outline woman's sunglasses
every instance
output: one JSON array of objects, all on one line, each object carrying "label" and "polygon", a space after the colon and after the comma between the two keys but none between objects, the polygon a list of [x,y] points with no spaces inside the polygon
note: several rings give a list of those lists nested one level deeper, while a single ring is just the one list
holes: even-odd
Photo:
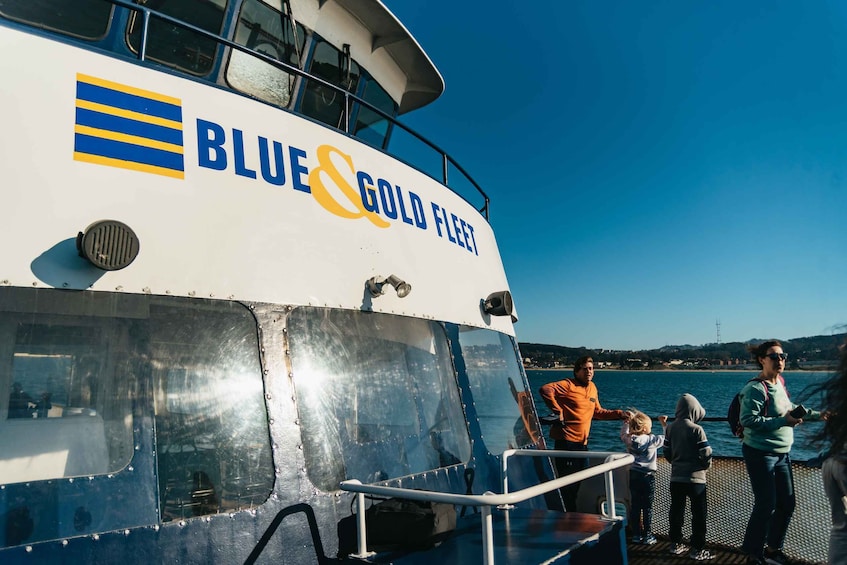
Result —
[{"label": "woman's sunglasses", "polygon": [[774,361],[780,360],[787,360],[789,354],[785,353],[770,353],[765,356],[767,357]]}]

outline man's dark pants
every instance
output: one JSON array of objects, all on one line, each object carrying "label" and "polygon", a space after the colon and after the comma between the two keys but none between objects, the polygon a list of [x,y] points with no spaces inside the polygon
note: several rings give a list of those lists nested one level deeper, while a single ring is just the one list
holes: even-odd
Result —
[{"label": "man's dark pants", "polygon": [[[588,467],[588,458],[556,458],[555,463],[558,477],[573,474]],[[565,506],[565,511],[575,511],[578,491],[581,483],[576,483],[561,488],[560,490]],[[555,440],[554,447],[557,450],[580,451],[587,451],[589,447],[585,444],[564,440]]]}]

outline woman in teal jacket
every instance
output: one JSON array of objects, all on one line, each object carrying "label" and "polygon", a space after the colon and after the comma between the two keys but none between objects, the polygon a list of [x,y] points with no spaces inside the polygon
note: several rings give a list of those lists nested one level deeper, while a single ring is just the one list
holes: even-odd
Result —
[{"label": "woman in teal jacket", "polygon": [[740,421],[744,428],[742,452],[751,482],[754,498],[754,505],[745,533],[742,549],[748,556],[748,564],[776,563],[787,564],[794,562],[782,552],[787,530],[795,508],[795,491],[790,459],[790,451],[794,438],[794,426],[806,420],[820,419],[821,413],[792,403],[785,388],[782,374],[787,358],[779,341],[771,340],[750,348],[762,370],[758,378],[747,383],[740,393],[741,399]]}]

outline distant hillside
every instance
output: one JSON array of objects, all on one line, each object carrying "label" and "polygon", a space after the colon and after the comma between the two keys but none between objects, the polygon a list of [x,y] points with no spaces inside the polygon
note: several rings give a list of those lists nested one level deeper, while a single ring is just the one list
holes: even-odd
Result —
[{"label": "distant hillside", "polygon": [[[572,365],[575,360],[584,355],[591,355],[596,362],[607,363],[614,366],[626,366],[654,367],[678,365],[680,361],[689,366],[742,365],[753,360],[747,350],[747,343],[757,343],[764,340],[751,340],[747,342],[714,343],[699,346],[685,345],[665,346],[659,349],[630,351],[599,349],[577,348],[546,344],[518,343],[523,360],[530,359],[529,366],[546,367]],[[846,333],[841,334],[796,338],[790,340],[777,338],[782,342],[785,352],[789,354],[789,368],[832,366],[836,365],[839,355],[839,346],[845,343]]]}]

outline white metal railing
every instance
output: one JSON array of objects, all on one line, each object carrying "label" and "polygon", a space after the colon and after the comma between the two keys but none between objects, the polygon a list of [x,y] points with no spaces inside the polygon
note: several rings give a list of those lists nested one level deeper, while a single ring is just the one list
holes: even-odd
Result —
[{"label": "white metal railing", "polygon": [[[483,561],[485,565],[494,565],[494,559],[492,506],[498,506],[507,510],[515,504],[597,475],[604,474],[608,504],[609,512],[602,515],[609,520],[621,519],[616,516],[614,502],[613,470],[629,465],[635,460],[631,454],[607,452],[570,451],[550,450],[507,450],[503,455],[503,494],[496,494],[489,491],[479,495],[465,495],[407,488],[365,484],[356,479],[347,480],[340,483],[340,489],[357,493],[357,529],[358,553],[352,556],[363,559],[375,554],[367,551],[367,533],[365,515],[365,494],[415,500],[447,503],[456,505],[481,507],[482,525]],[[507,492],[508,458],[518,455],[541,457],[566,457],[575,458],[606,457],[604,462],[565,476],[557,478],[511,493]]]},{"label": "white metal railing", "polygon": [[[504,494],[508,494],[508,461],[513,456],[587,459],[589,457],[605,457],[604,463],[608,463],[627,455],[619,452],[597,452],[554,450],[516,449],[510,449],[503,452],[501,464],[501,476]],[[605,489],[606,499],[610,508],[609,513],[600,511],[603,516],[612,519],[616,519],[616,514],[614,506],[614,485],[612,469],[605,471]],[[503,506],[505,510],[510,506]]]}]

